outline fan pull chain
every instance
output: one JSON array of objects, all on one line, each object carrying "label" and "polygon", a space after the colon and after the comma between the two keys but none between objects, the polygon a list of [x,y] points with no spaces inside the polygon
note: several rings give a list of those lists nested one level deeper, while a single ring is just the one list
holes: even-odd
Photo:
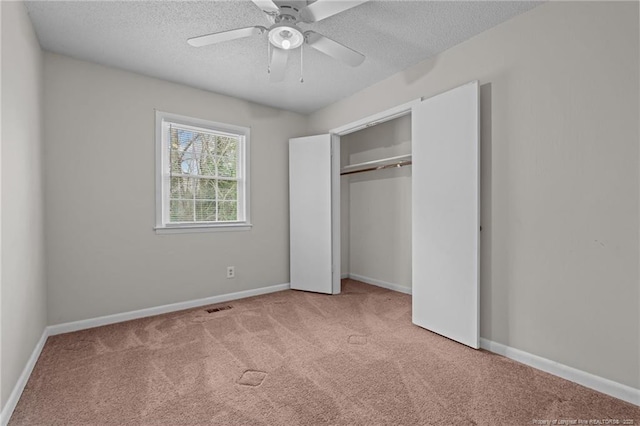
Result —
[{"label": "fan pull chain", "polygon": [[269,75],[271,71],[270,69],[271,51],[271,44],[268,39],[267,42],[267,72]]},{"label": "fan pull chain", "polygon": [[303,60],[304,42],[300,47],[300,83],[304,83],[303,74]]}]

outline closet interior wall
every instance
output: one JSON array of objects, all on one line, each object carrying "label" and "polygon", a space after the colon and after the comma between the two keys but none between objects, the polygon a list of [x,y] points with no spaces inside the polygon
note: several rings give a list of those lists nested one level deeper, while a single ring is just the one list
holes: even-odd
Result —
[{"label": "closet interior wall", "polygon": [[[411,290],[411,166],[395,168],[363,172],[341,176],[341,273],[343,278],[347,276],[374,284],[384,284]],[[411,116],[410,114],[340,137],[341,158],[341,167],[363,162],[372,161],[411,153]]]}]

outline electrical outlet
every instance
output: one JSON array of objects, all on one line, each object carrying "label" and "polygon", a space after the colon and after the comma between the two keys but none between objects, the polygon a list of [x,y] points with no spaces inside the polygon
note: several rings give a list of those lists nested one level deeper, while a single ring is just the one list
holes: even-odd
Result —
[{"label": "electrical outlet", "polygon": [[227,269],[227,273],[226,278],[229,279],[235,278],[235,267],[233,266],[228,266]]}]

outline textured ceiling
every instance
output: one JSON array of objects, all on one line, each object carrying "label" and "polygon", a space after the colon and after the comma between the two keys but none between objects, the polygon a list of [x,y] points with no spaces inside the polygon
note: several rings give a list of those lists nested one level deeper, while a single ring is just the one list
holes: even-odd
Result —
[{"label": "textured ceiling", "polygon": [[186,41],[189,37],[254,25],[270,26],[266,16],[253,2],[246,1],[27,1],[27,7],[42,47],[46,50],[280,108],[303,113],[309,113],[335,102],[408,67],[447,49],[477,34],[536,6],[539,2],[517,1],[485,1],[473,2],[451,1],[371,1],[316,23],[299,25],[303,30],[310,29],[325,35],[366,55],[366,61],[354,69],[310,48],[304,49],[304,83],[300,83],[300,49],[291,52],[284,82],[270,84],[267,72],[267,43],[266,34],[199,48],[189,46]]}]

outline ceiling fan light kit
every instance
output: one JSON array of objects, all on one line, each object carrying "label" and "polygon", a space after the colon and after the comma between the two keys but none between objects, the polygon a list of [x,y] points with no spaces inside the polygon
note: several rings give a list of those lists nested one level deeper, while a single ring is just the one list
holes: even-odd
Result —
[{"label": "ceiling fan light kit", "polygon": [[286,23],[277,23],[268,30],[268,37],[269,41],[274,47],[284,49],[286,50],[298,48],[304,43],[304,36],[301,30],[294,25],[290,25]]},{"label": "ceiling fan light kit", "polygon": [[369,0],[356,0],[337,2],[330,0],[318,0],[301,8],[294,2],[278,1],[279,5],[270,0],[252,0],[266,15],[273,24],[268,28],[257,26],[242,28],[205,35],[191,38],[186,41],[195,48],[260,34],[267,32],[269,45],[274,46],[269,57],[268,73],[272,82],[283,81],[289,51],[301,47],[304,43],[313,48],[348,65],[355,67],[361,64],[365,59],[364,55],[314,31],[303,31],[297,26],[298,22],[311,23],[324,19],[364,3]]}]

